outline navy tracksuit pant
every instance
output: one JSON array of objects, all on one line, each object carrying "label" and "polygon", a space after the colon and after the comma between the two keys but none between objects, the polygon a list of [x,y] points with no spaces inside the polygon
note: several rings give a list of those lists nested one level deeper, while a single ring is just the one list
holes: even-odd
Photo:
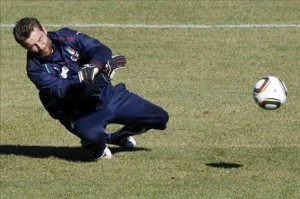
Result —
[{"label": "navy tracksuit pant", "polygon": [[72,132],[80,138],[84,144],[83,147],[90,151],[101,152],[106,148],[106,135],[105,130],[107,125],[111,123],[121,124],[125,125],[125,129],[130,128],[134,133],[134,131],[138,132],[143,128],[147,130],[152,129],[158,129],[162,130],[166,128],[166,124],[169,118],[168,113],[154,104],[127,90],[124,84],[119,84],[114,87],[111,98],[105,106],[97,110],[94,110],[89,113],[77,118],[73,122],[73,128]]}]

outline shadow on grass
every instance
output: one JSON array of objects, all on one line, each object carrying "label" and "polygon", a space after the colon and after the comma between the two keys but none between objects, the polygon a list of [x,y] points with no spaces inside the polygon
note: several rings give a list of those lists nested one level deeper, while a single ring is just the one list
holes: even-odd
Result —
[{"label": "shadow on grass", "polygon": [[216,168],[226,168],[224,169],[239,168],[243,166],[244,165],[233,163],[227,163],[222,162],[218,163],[208,163],[204,165]]},{"label": "shadow on grass", "polygon": [[[18,155],[30,157],[35,158],[45,158],[54,157],[65,160],[75,162],[89,162],[94,161],[94,160],[90,158],[88,152],[81,147],[69,147],[57,146],[59,147],[53,146],[29,146],[9,145],[1,145],[0,148],[0,154],[3,155]],[[137,147],[133,149],[126,149],[119,147],[111,147],[111,152],[114,154],[122,152],[146,151],[151,151],[151,149],[144,148],[140,147]]]}]

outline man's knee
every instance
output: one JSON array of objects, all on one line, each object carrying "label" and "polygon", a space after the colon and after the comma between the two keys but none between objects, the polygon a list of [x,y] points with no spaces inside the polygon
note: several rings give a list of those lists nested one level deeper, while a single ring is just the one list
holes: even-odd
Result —
[{"label": "man's knee", "polygon": [[166,129],[166,126],[169,119],[169,114],[164,110],[162,108],[159,114],[159,117],[157,121],[157,127],[155,128],[162,130]]},{"label": "man's knee", "polygon": [[98,133],[100,132],[94,133],[88,133],[88,131],[85,137],[81,139],[81,144],[83,148],[89,151],[96,152],[96,151],[103,152],[106,146],[106,142],[105,133]]}]

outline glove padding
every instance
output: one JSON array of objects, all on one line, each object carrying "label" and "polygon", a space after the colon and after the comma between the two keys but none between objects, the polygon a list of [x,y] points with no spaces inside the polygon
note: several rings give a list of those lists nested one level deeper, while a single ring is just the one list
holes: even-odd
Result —
[{"label": "glove padding", "polygon": [[116,55],[109,59],[102,72],[103,73],[105,78],[109,81],[113,79],[115,75],[117,70],[125,68],[126,60],[125,56],[121,55]]},{"label": "glove padding", "polygon": [[85,64],[80,70],[78,73],[78,75],[81,83],[82,82],[83,82],[87,84],[92,84],[94,82],[94,78],[95,76],[99,71],[99,66],[97,65],[89,64]]}]

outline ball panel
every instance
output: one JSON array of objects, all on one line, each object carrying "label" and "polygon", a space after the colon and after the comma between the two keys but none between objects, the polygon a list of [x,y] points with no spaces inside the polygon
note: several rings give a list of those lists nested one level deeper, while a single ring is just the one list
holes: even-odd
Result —
[{"label": "ball panel", "polygon": [[280,85],[281,85],[283,91],[284,91],[286,97],[287,95],[287,88],[285,84],[282,80],[278,80],[280,81]]},{"label": "ball panel", "polygon": [[264,77],[264,78],[257,82],[254,88],[254,93],[258,93],[256,94],[263,92],[267,87],[270,82],[268,77]]},{"label": "ball panel", "polygon": [[276,109],[280,107],[281,105],[281,101],[277,99],[274,99],[270,98],[268,99],[263,100],[265,101],[260,102],[260,106],[265,109],[270,110]]}]

